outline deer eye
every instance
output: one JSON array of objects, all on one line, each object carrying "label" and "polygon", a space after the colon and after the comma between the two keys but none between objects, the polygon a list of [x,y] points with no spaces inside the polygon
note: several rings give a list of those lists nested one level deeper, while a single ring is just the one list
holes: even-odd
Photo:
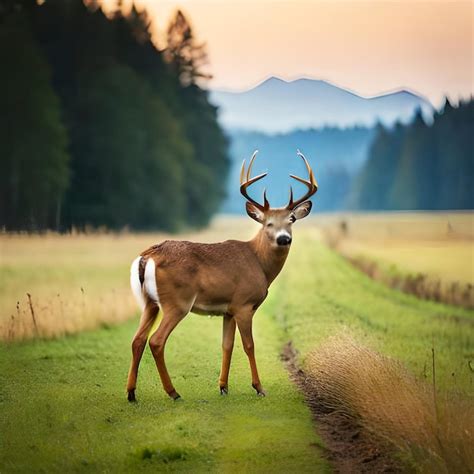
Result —
[{"label": "deer eye", "polygon": [[267,223],[266,226],[269,227],[273,227],[274,224],[270,222],[271,223]]},{"label": "deer eye", "polygon": [[293,215],[291,215],[290,218],[289,217],[291,223],[294,223],[296,221],[296,217]]}]

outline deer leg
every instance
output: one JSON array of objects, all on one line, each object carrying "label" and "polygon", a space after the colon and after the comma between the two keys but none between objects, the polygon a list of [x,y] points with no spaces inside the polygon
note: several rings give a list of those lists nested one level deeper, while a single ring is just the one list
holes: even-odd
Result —
[{"label": "deer leg", "polygon": [[219,386],[221,395],[226,395],[228,392],[228,379],[234,342],[236,324],[235,319],[231,316],[226,314],[223,318],[222,352],[223,350],[221,371],[219,378]]},{"label": "deer leg", "polygon": [[255,358],[253,337],[252,332],[252,322],[253,312],[252,314],[238,317],[236,314],[236,322],[240,332],[243,346],[249,360],[252,378],[252,386],[256,391],[259,396],[265,396],[266,394],[261,384],[259,377]]},{"label": "deer leg", "polygon": [[150,331],[159,311],[158,306],[152,302],[148,302],[141,316],[139,326],[134,336],[132,343],[132,357],[131,364],[128,376],[127,385],[128,401],[132,402],[136,401],[135,394],[139,366],[147,340]]},{"label": "deer leg", "polygon": [[170,334],[187,313],[179,310],[164,310],[163,318],[156,332],[151,337],[149,341],[150,348],[154,357],[164,390],[174,400],[180,398],[173,385],[166,367],[164,354],[166,342]]}]

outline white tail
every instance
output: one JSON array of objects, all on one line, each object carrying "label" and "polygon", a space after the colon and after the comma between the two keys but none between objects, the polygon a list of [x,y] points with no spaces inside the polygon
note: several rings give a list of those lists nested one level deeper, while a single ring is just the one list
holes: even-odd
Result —
[{"label": "white tail", "polygon": [[144,288],[146,293],[149,298],[159,306],[160,301],[159,300],[158,292],[157,287],[155,269],[155,262],[153,258],[149,258],[146,263],[144,275]]},{"label": "white tail", "polygon": [[130,282],[132,291],[135,297],[137,302],[143,312],[145,306],[145,299],[143,294],[142,287],[139,276],[139,264],[142,257],[140,255],[132,262],[130,270]]},{"label": "white tail", "polygon": [[145,296],[147,296],[155,303],[159,306],[159,299],[156,282],[155,271],[155,263],[153,259],[148,259],[145,268],[143,286],[140,280],[140,261],[143,256],[139,256],[132,262],[130,270],[130,282],[132,290],[137,302],[143,312],[146,305],[146,300]]}]

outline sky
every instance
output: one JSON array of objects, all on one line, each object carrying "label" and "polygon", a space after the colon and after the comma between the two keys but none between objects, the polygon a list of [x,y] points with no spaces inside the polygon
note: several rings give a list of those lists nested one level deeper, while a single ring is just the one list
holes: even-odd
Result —
[{"label": "sky", "polygon": [[[411,90],[428,98],[435,106],[440,106],[445,95],[455,102],[462,98],[469,98],[473,93],[473,24],[474,20],[473,3],[446,0],[430,1],[394,0],[388,1],[284,0],[180,0],[136,0],[137,5],[146,7],[153,21],[154,37],[162,46],[166,24],[179,7],[190,20],[198,40],[206,43],[209,60],[208,70],[214,75],[208,87],[231,90],[244,90],[252,87],[270,76],[275,76],[288,80],[304,77],[323,79],[367,97],[403,88]],[[103,0],[110,5],[116,0]]]}]

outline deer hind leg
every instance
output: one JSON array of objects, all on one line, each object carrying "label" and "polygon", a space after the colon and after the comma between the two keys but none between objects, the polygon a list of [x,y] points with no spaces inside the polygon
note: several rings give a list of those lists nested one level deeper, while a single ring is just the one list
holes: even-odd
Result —
[{"label": "deer hind leg", "polygon": [[134,336],[132,343],[132,357],[131,364],[128,376],[127,385],[128,400],[131,402],[136,401],[135,394],[139,366],[147,340],[150,331],[155,321],[159,311],[159,307],[155,303],[148,301],[142,313],[138,329]]},{"label": "deer hind leg", "polygon": [[151,337],[149,341],[150,348],[154,357],[164,390],[173,400],[175,400],[181,397],[176,391],[171,381],[165,362],[164,351],[165,353],[165,347],[168,337],[180,321],[185,317],[188,312],[176,308],[166,309],[162,308],[164,312],[162,320],[156,332]]},{"label": "deer hind leg", "polygon": [[252,379],[252,386],[256,391],[259,396],[265,396],[266,394],[261,384],[258,373],[255,357],[254,344],[252,332],[252,322],[253,312],[249,312],[234,316],[240,333],[244,350],[247,354],[250,366]]},{"label": "deer hind leg", "polygon": [[221,395],[226,395],[228,392],[228,379],[230,367],[235,335],[236,323],[234,318],[226,313],[223,318],[222,355],[222,364],[219,379],[219,386]]}]

